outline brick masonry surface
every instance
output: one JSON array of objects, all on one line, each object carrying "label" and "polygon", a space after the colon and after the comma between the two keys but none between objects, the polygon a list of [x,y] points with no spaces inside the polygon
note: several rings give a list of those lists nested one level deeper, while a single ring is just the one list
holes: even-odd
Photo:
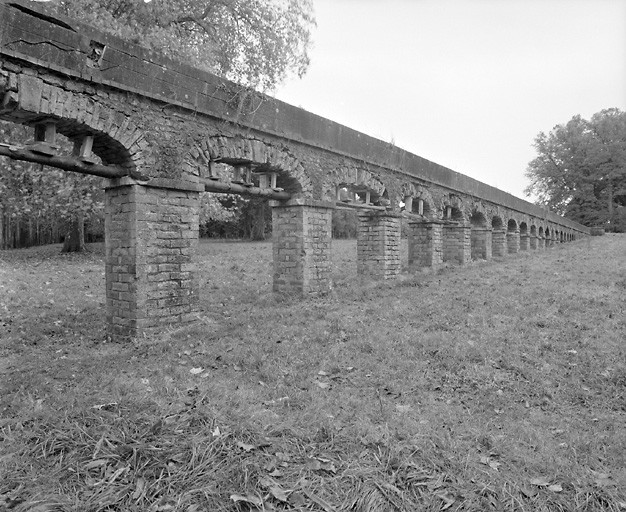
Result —
[{"label": "brick masonry surface", "polygon": [[357,228],[357,273],[377,278],[389,279],[398,275],[400,271],[400,243],[401,229],[400,216],[396,215],[378,212],[373,213],[367,212],[359,212]]},{"label": "brick masonry surface", "polygon": [[408,227],[408,261],[409,267],[437,267],[443,263],[443,233],[442,229],[443,225],[441,221],[419,221],[417,222],[409,222]]},{"label": "brick masonry surface", "polygon": [[126,183],[113,183],[106,189],[105,252],[106,276],[107,315],[111,337],[135,336],[139,332],[148,332],[148,328],[152,328],[191,321],[198,301],[198,286],[195,260],[198,238],[198,192],[161,189]]},{"label": "brick masonry surface", "polygon": [[285,294],[321,294],[329,292],[332,286],[331,276],[332,206],[303,201],[301,204],[282,205],[275,203],[272,209],[273,235],[273,262],[274,268],[273,291]]},{"label": "brick masonry surface", "polygon": [[450,223],[446,223],[444,226],[443,257],[445,262],[457,263],[462,265],[468,263],[471,259],[471,228],[468,224]]}]

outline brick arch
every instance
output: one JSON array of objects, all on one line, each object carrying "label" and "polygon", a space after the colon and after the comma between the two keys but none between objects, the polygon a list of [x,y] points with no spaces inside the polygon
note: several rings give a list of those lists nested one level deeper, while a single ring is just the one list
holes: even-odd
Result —
[{"label": "brick arch", "polygon": [[15,76],[16,90],[7,93],[6,106],[0,118],[18,124],[34,125],[46,122],[55,123],[57,132],[74,142],[79,142],[87,135],[94,136],[92,152],[98,156],[105,165],[117,165],[132,172],[136,169],[149,169],[155,166],[156,159],[142,129],[133,121],[132,116],[126,114],[92,93],[80,90],[72,91],[30,75]]},{"label": "brick arch", "polygon": [[507,231],[517,231],[519,225],[518,223],[515,219],[511,218],[507,220]]},{"label": "brick arch", "polygon": [[300,161],[290,153],[287,147],[279,147],[257,139],[237,136],[233,137],[225,137],[220,136],[209,138],[206,143],[196,144],[191,153],[195,165],[201,165],[210,161],[232,165],[243,164],[250,164],[256,171],[276,171],[283,180],[281,186],[293,194],[309,197],[313,195],[313,187],[310,179]]},{"label": "brick arch", "polygon": [[499,215],[493,215],[491,219],[491,226],[493,230],[503,230],[504,228],[504,222],[501,216]]},{"label": "brick arch", "polygon": [[483,210],[476,208],[478,209],[474,209],[469,217],[470,224],[474,227],[487,227],[488,222],[485,214]]},{"label": "brick arch", "polygon": [[527,235],[528,233],[528,226],[527,222],[523,221],[519,224],[520,235]]},{"label": "brick arch", "polygon": [[[384,197],[387,190],[385,185],[380,178],[369,171],[350,164],[346,164],[335,169],[329,173],[323,187],[323,192],[326,199],[334,200],[336,196],[336,189],[339,187],[345,187],[354,192],[370,192],[372,203]],[[388,200],[388,192],[386,197]]]},{"label": "brick arch", "polygon": [[442,198],[441,205],[441,214],[444,219],[446,218],[446,210],[449,206],[451,209],[451,220],[461,222],[465,222],[467,219],[462,198],[454,194],[450,194],[449,196]]},{"label": "brick arch", "polygon": [[[401,187],[401,192],[404,199],[410,197],[414,199],[421,199],[423,202],[423,215],[427,218],[433,218],[435,215],[435,204],[431,193],[427,188],[421,185],[416,185],[413,183],[406,183]],[[417,202],[413,200],[413,213],[417,212]]]}]

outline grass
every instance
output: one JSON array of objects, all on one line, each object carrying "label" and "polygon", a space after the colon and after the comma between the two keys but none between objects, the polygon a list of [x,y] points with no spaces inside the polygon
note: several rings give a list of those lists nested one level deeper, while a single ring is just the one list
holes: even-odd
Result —
[{"label": "grass", "polygon": [[403,273],[396,282],[372,282],[355,275],[355,242],[334,242],[335,289],[328,297],[300,301],[282,300],[271,294],[271,245],[267,243],[201,243],[202,301],[197,324],[127,345],[105,343],[103,262],[99,245],[89,255],[60,255],[58,246],[0,252],[0,511],[174,511],[303,510],[368,512],[405,511],[611,511],[626,510],[626,236],[607,235],[535,252],[431,272]]}]

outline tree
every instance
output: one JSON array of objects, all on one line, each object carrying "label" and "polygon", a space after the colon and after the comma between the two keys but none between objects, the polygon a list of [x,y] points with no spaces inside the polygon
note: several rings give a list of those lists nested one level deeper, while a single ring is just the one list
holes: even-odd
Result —
[{"label": "tree", "polygon": [[246,86],[265,91],[272,90],[292,73],[302,77],[310,64],[308,53],[315,20],[310,0],[153,0],[147,2],[143,0],[53,0],[52,4],[58,12],[100,28],[105,31],[158,51],[175,59],[184,61]]},{"label": "tree", "polygon": [[531,182],[524,192],[528,195],[536,195],[537,203],[548,207],[565,216],[586,225],[603,225],[609,230],[625,231],[623,208],[626,204],[626,113],[614,108],[595,113],[589,121],[575,115],[566,125],[557,125],[549,134],[539,133],[533,144],[539,155],[530,162],[526,174]]}]

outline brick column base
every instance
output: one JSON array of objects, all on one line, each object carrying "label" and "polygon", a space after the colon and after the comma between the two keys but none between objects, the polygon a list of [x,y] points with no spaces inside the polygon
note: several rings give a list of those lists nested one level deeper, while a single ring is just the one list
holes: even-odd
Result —
[{"label": "brick column base", "polygon": [[443,240],[442,221],[434,220],[436,221],[413,221],[408,223],[408,263],[409,267],[436,267],[442,264],[443,260]]},{"label": "brick column base", "polygon": [[273,243],[273,291],[280,294],[317,295],[327,293],[332,289],[331,262],[332,212],[335,206],[331,203],[300,199],[295,199],[285,203],[272,201]]},{"label": "brick column base", "polygon": [[461,224],[454,222],[444,224],[443,229],[443,258],[444,262],[451,262],[463,265],[468,263],[471,259],[471,226],[468,224]]},{"label": "brick column base", "polygon": [[515,254],[519,252],[520,248],[520,238],[519,229],[514,231],[508,231],[506,235],[508,254]]},{"label": "brick column base", "polygon": [[492,258],[492,230],[488,228],[478,227],[473,227],[471,230],[471,258],[476,260],[480,259],[489,260]]},{"label": "brick column base", "polygon": [[530,247],[530,239],[529,235],[521,235],[520,238],[520,245],[519,247],[520,251],[528,251]]},{"label": "brick column base", "polygon": [[381,279],[393,279],[399,274],[401,267],[399,248],[400,248],[401,220],[400,215],[384,212],[364,212],[360,211],[358,215],[357,238],[357,273]]},{"label": "brick column base", "polygon": [[121,341],[143,336],[167,325],[177,325],[191,321],[198,302],[199,294],[195,259],[198,241],[198,225],[199,187],[193,184],[185,183],[176,188],[176,184],[169,183],[168,188],[140,185],[129,178],[108,181],[105,193],[105,249],[107,317],[109,336],[112,340]]},{"label": "brick column base", "polygon": [[507,253],[507,246],[506,231],[501,229],[492,231],[492,255],[495,257],[504,257]]},{"label": "brick column base", "polygon": [[529,244],[531,250],[537,250],[538,248],[538,237],[535,235],[531,235]]}]

